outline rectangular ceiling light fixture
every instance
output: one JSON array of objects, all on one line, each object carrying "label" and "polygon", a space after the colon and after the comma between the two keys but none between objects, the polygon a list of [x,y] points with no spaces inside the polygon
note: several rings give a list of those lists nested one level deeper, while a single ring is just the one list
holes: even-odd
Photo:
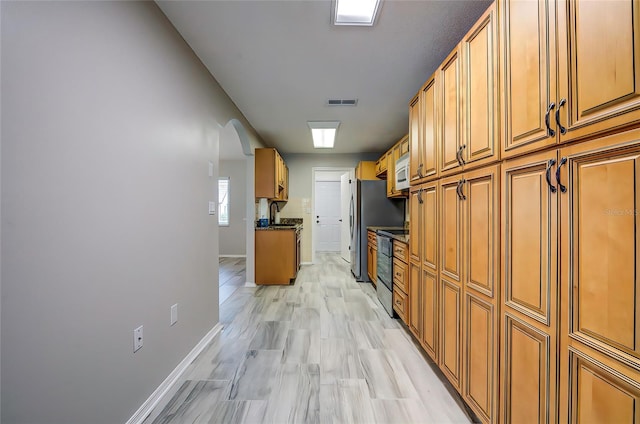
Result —
[{"label": "rectangular ceiling light fixture", "polygon": [[335,4],[334,13],[334,25],[370,26],[373,26],[382,0],[334,0]]},{"label": "rectangular ceiling light fixture", "polygon": [[307,121],[308,125],[311,130],[314,148],[333,148],[334,146],[335,138],[337,130],[340,124],[340,121]]}]

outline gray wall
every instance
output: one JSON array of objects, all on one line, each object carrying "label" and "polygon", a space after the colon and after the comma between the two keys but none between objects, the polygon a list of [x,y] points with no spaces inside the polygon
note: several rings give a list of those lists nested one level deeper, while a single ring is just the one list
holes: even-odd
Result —
[{"label": "gray wall", "polygon": [[230,177],[230,191],[229,195],[230,205],[229,227],[221,226],[219,229],[219,243],[220,255],[246,255],[246,190],[246,160],[224,160],[220,162],[220,177]]},{"label": "gray wall", "polygon": [[[2,75],[1,216],[2,285],[1,322],[2,423],[27,423],[117,423],[126,422],[174,368],[218,321],[217,259],[218,255],[217,217],[207,215],[207,201],[217,199],[218,130],[232,118],[238,118],[250,132],[253,147],[261,145],[251,127],[153,2],[1,2]],[[144,324],[144,348],[132,353],[132,329]],[[170,305],[179,303],[179,322],[170,328]],[[215,163],[215,177],[208,178],[208,161]]]}]

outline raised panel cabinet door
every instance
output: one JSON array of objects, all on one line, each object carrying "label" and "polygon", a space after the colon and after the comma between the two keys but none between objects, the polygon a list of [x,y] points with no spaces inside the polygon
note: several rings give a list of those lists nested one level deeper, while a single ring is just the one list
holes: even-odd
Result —
[{"label": "raised panel cabinet door", "polygon": [[419,92],[411,101],[409,105],[409,133],[410,155],[410,164],[409,168],[410,172],[410,184],[413,184],[421,179],[420,170],[420,163],[422,156],[422,147],[423,143],[422,138],[422,122],[421,104],[420,102],[421,96]]},{"label": "raised panel cabinet door", "polygon": [[464,173],[465,182],[460,191],[466,197],[463,201],[464,239],[464,263],[465,289],[470,289],[483,294],[492,299],[497,299],[497,288],[499,284],[500,232],[500,165],[495,165]]},{"label": "raised panel cabinet door", "polygon": [[636,0],[598,1],[571,1],[561,0],[558,9],[559,65],[558,128],[561,143],[614,129],[618,130],[640,123],[640,2]]},{"label": "raised panel cabinet door", "polygon": [[456,284],[449,281],[441,276],[440,281],[440,303],[439,307],[440,317],[439,321],[440,325],[440,352],[439,365],[444,374],[455,388],[460,392],[461,374],[461,370],[462,314],[461,306],[462,298],[462,288]]},{"label": "raised panel cabinet door", "polygon": [[504,317],[502,330],[501,387],[500,422],[512,424],[527,423],[555,423],[554,400],[555,375],[553,371],[554,365],[553,358],[556,354],[551,345],[552,339],[550,335],[508,313]]},{"label": "raised panel cabinet door", "polygon": [[612,368],[608,362],[598,357],[592,357],[580,351],[570,351],[568,356],[570,401],[567,405],[569,414],[564,422],[573,423],[632,423],[636,424],[640,422],[640,409],[638,405],[640,401],[640,395],[639,372],[629,370],[620,370]]},{"label": "raised panel cabinet door", "polygon": [[427,181],[438,177],[438,150],[439,142],[437,120],[437,106],[438,100],[436,91],[437,87],[436,80],[436,73],[425,83],[422,89],[421,94],[422,143],[420,165],[421,164],[420,172],[421,176]]},{"label": "raised panel cabinet door", "polygon": [[420,235],[421,239],[421,259],[423,268],[429,270],[433,274],[437,274],[438,270],[438,248],[439,242],[438,235],[438,183],[435,181],[423,185],[423,190],[421,194],[422,204],[422,210],[419,216],[421,224],[420,225],[421,231]]},{"label": "raised panel cabinet door", "polygon": [[466,169],[498,160],[500,147],[498,143],[499,138],[498,111],[498,62],[496,9],[494,3],[479,19],[477,24],[470,30],[461,43],[462,57],[462,97],[463,101],[462,128],[462,150],[461,156]]},{"label": "raised panel cabinet door", "polygon": [[[568,359],[570,352],[584,353],[593,348],[604,356],[603,362],[609,366],[624,365],[640,371],[640,273],[638,267],[640,256],[640,238],[637,233],[640,228],[639,196],[637,188],[640,184],[640,130],[573,145],[560,150],[561,165],[560,182],[566,190],[560,196],[561,312],[561,388],[563,396],[572,396],[575,391],[585,387],[571,372],[578,372],[587,379],[589,374],[581,374]],[[614,386],[612,404],[625,398]],[[616,411],[607,409],[601,413],[613,420]],[[577,413],[587,406],[572,406],[579,409],[570,413]],[[629,409],[621,406],[620,411]]]},{"label": "raised panel cabinet door", "polygon": [[488,299],[470,292],[465,292],[463,334],[463,365],[464,385],[461,393],[463,397],[483,423],[497,422],[498,389],[498,320],[497,307]]},{"label": "raised panel cabinet door", "polygon": [[457,47],[443,63],[440,68],[438,75],[440,88],[439,99],[439,120],[441,129],[440,133],[439,166],[439,171],[440,175],[449,175],[460,171],[462,166],[460,157],[461,151],[460,133],[461,129],[460,122],[461,109],[460,64],[460,57],[459,50]]},{"label": "raised panel cabinet door", "polygon": [[387,197],[392,197],[395,192],[395,158],[394,160],[393,150],[390,150],[387,154]]},{"label": "raised panel cabinet door", "polygon": [[501,145],[501,153],[503,158],[543,148],[556,143],[556,137],[551,135],[548,129],[545,118],[552,119],[556,104],[556,81],[555,77],[556,57],[554,39],[556,0],[500,0],[499,9],[501,20],[501,40],[500,65],[502,73],[500,93],[504,93],[501,105],[504,132]]},{"label": "raised panel cabinet door", "polygon": [[440,244],[439,257],[440,255],[440,265],[439,270],[441,274],[445,275],[451,280],[459,284],[462,284],[462,257],[463,253],[462,246],[462,209],[461,205],[462,199],[460,192],[463,181],[460,176],[445,178],[440,180],[438,201],[439,203],[439,216]]},{"label": "raised panel cabinet door", "polygon": [[372,279],[374,286],[376,285],[377,281],[377,248],[373,246],[372,253]]},{"label": "raised panel cabinet door", "polygon": [[420,264],[410,261],[409,266],[409,305],[408,324],[409,328],[416,338],[420,340],[422,336],[422,304],[421,300],[422,296],[421,289],[421,280],[420,282],[421,271]]},{"label": "raised panel cabinet door", "polygon": [[433,273],[429,268],[424,269],[424,264],[421,275],[421,304],[422,324],[422,334],[421,343],[427,353],[434,362],[438,363],[438,336],[439,332],[438,327],[439,304],[438,299],[438,275]]},{"label": "raised panel cabinet door", "polygon": [[501,254],[502,266],[501,279],[503,302],[506,308],[514,310],[550,328],[555,326],[557,298],[557,202],[558,193],[552,178],[556,167],[557,151],[539,153],[504,162],[502,166],[502,180],[501,211],[502,219]]},{"label": "raised panel cabinet door", "polygon": [[421,259],[422,225],[421,227],[422,219],[422,214],[423,208],[422,204],[423,200],[422,193],[422,186],[411,188],[408,202],[409,204],[409,214],[410,218],[409,223],[409,234],[413,235],[409,239],[409,254],[410,260],[419,263]]},{"label": "raised panel cabinet door", "polygon": [[501,310],[502,322],[500,340],[501,349],[500,422],[509,423],[531,422],[538,423],[556,423],[557,411],[556,392],[556,378],[558,320],[557,311],[558,285],[557,271],[558,191],[552,175],[556,169],[557,151],[548,152],[531,154],[518,159],[506,161],[502,164],[501,221]]},{"label": "raised panel cabinet door", "polygon": [[367,250],[367,273],[371,280],[373,280],[373,249],[371,245],[369,243]]}]

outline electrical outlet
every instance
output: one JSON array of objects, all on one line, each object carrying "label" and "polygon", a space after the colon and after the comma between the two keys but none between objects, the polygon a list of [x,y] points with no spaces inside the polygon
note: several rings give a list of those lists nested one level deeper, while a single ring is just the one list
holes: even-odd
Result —
[{"label": "electrical outlet", "polygon": [[177,303],[173,305],[172,305],[170,309],[171,315],[171,324],[169,325],[173,326],[177,322],[178,318],[178,305]]},{"label": "electrical outlet", "polygon": [[134,352],[136,352],[143,347],[143,326],[140,326],[134,330],[133,335],[134,335],[133,346]]}]

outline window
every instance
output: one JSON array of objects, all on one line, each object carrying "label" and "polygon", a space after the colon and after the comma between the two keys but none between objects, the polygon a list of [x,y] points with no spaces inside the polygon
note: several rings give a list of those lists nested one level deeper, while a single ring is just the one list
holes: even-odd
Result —
[{"label": "window", "polygon": [[229,226],[229,177],[220,177],[218,183],[218,221],[220,226]]}]

